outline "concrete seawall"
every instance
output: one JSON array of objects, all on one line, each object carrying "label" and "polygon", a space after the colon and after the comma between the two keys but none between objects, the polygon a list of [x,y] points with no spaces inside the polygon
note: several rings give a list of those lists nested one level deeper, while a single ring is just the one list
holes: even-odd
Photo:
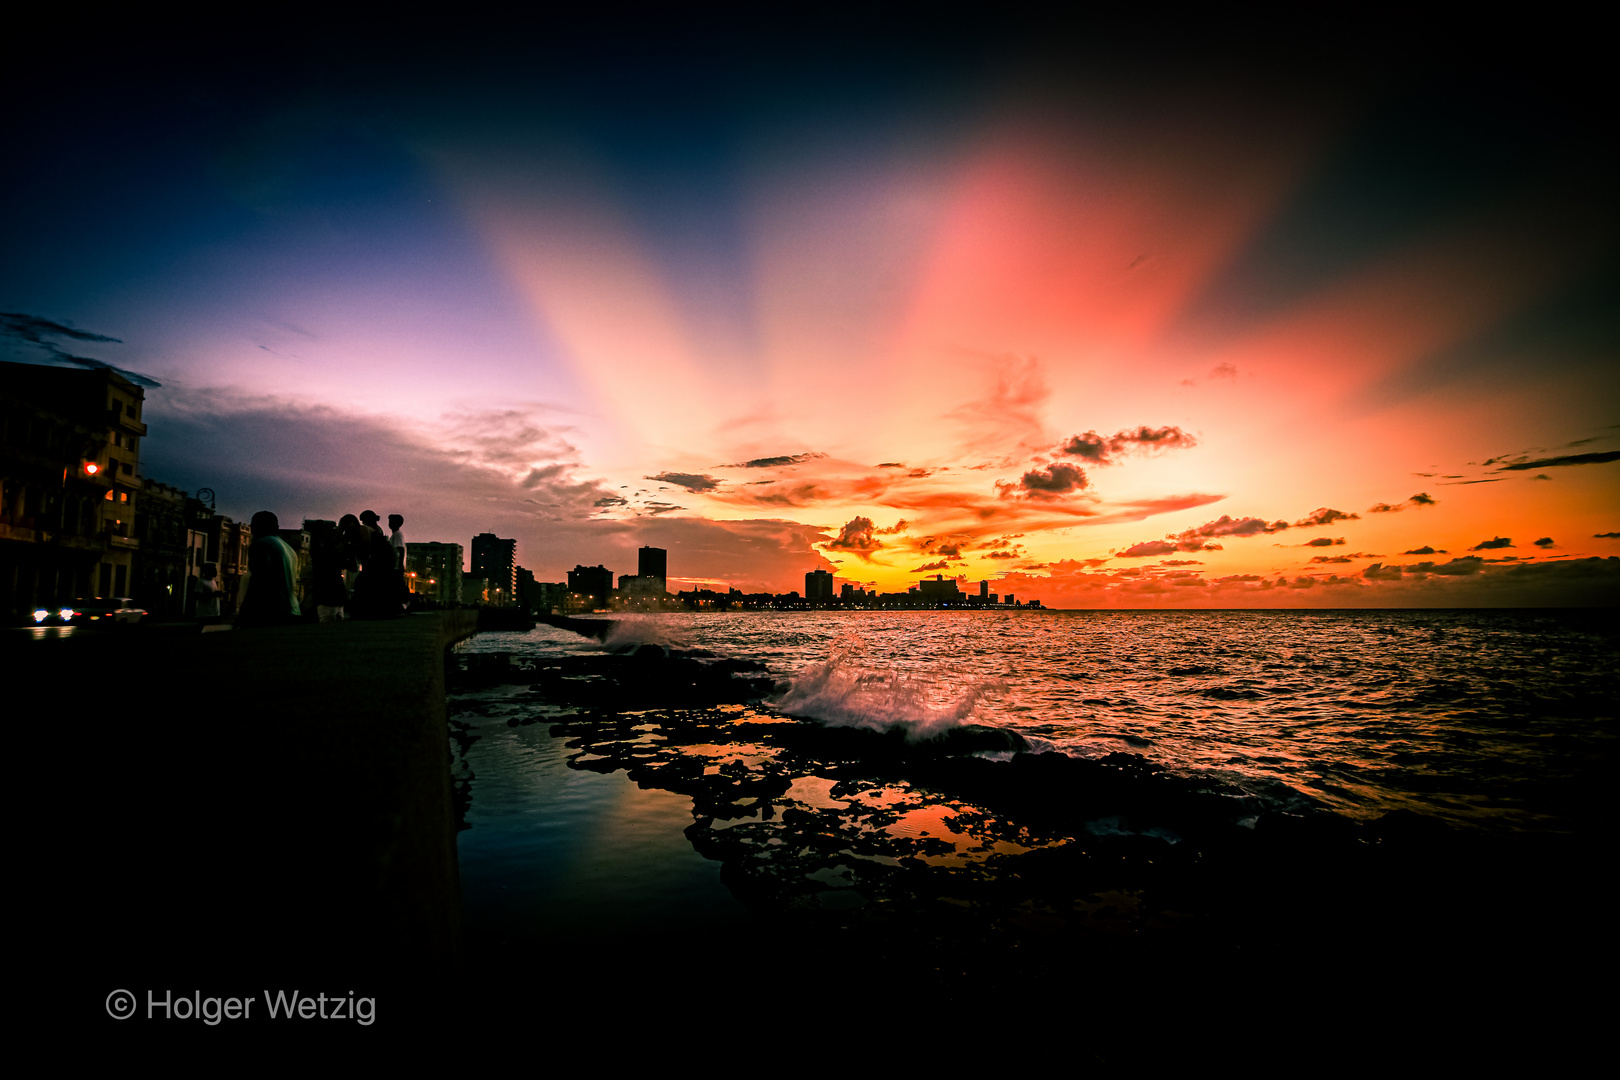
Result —
[{"label": "concrete seawall", "polygon": [[47,740],[35,767],[50,770],[49,801],[32,809],[45,843],[44,899],[75,947],[74,977],[92,997],[116,987],[169,986],[226,994],[278,985],[379,995],[379,1018],[437,1009],[454,985],[460,962],[459,904],[444,699],[444,654],[449,644],[476,631],[476,612],[443,612],[391,620],[200,634],[148,628],[21,643],[0,655],[11,678],[27,684],[31,725],[66,737]]}]

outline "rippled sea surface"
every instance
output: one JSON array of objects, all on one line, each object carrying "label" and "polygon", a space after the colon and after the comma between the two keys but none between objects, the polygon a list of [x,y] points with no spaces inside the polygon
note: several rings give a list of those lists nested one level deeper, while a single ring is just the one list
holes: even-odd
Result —
[{"label": "rippled sea surface", "polygon": [[[943,613],[723,613],[621,617],[609,647],[644,641],[759,661],[778,679],[777,708],[833,724],[880,728],[899,725],[923,734],[961,722],[1013,728],[1036,746],[1086,758],[1129,753],[1189,779],[1255,795],[1277,810],[1320,808],[1361,819],[1403,808],[1474,828],[1567,831],[1591,814],[1615,763],[1620,650],[1605,613],[1419,611],[1333,612],[1013,612]],[[527,634],[482,634],[465,648],[542,656],[603,648],[567,632],[541,627]]]}]

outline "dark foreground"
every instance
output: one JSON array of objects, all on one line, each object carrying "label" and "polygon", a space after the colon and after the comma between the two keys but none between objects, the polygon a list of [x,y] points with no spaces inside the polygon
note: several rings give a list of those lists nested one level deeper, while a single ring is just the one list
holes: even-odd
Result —
[{"label": "dark foreground", "polygon": [[[30,815],[42,848],[37,910],[61,948],[45,965],[73,1029],[119,1045],[160,1035],[184,1042],[244,1035],[274,1039],[361,1029],[407,1043],[428,1037],[455,1005],[461,961],[459,909],[446,747],[443,658],[450,642],[475,630],[472,613],[442,613],[381,622],[299,626],[206,634],[158,626],[40,641],[8,640],[3,663],[31,688],[27,729],[52,735],[33,752],[31,768],[51,775]],[[175,1005],[147,1017],[147,993],[159,999],[193,998],[178,1011],[202,1010],[205,999],[256,999],[247,1016],[232,1020],[172,1019]],[[316,1003],[316,1019],[270,1022],[262,996],[294,992],[335,999]],[[132,992],[140,1004],[133,1019],[109,1017],[106,997],[118,988]]]},{"label": "dark foreground", "polygon": [[[38,841],[36,923],[55,950],[40,966],[61,1005],[53,1020],[101,1047],[299,1044],[315,1037],[394,1051],[558,1036],[611,1055],[769,1047],[774,1054],[874,1051],[919,1057],[1056,1043],[1065,1062],[1131,1069],[1162,1063],[1575,1061],[1605,1024],[1610,1000],[1600,984],[1614,959],[1612,814],[1596,803],[1589,829],[1557,834],[1460,832],[1403,814],[1357,825],[1332,816],[1253,818],[1241,801],[1179,785],[1127,757],[1093,763],[1025,752],[998,764],[962,752],[1018,749],[997,732],[964,729],[935,744],[791,721],[757,705],[769,683],[745,663],[647,649],[517,668],[487,657],[452,662],[453,688],[507,687],[527,702],[509,717],[445,716],[446,644],[473,628],[439,618],[203,635],[137,632],[18,644],[3,654],[8,673],[33,688],[22,731],[51,732],[24,761],[47,778],[28,813]],[[455,859],[455,826],[488,778],[450,770],[482,736],[529,725],[567,743],[568,765],[691,801],[687,841],[713,861],[744,914],[710,920],[669,908],[579,924],[463,925]],[[269,1019],[263,997],[326,994],[330,1018]],[[956,836],[895,828],[943,799],[952,806]],[[216,1023],[174,1017],[215,1001],[255,999],[251,1016]],[[137,1016],[109,1017],[108,994],[133,992]],[[606,822],[581,844],[620,844]]]},{"label": "dark foreground", "polygon": [[[1462,831],[1405,811],[1358,824],[1332,814],[1272,815],[1224,792],[1198,789],[1124,753],[1097,762],[1024,752],[1000,730],[964,728],[933,742],[795,721],[756,704],[770,682],[744,662],[644,646],[638,653],[513,662],[498,654],[460,658],[451,726],[464,761],[477,741],[533,725],[566,742],[570,768],[627,778],[692,801],[688,837],[754,919],[684,941],[653,919],[583,941],[560,927],[503,925],[498,946],[469,924],[470,955],[479,986],[502,988],[485,1015],[568,1014],[574,1006],[524,974],[563,971],[593,1017],[609,1002],[678,994],[724,1010],[758,1002],[782,1030],[881,1028],[887,1038],[931,1054],[963,1040],[1059,1038],[1066,1060],[1138,1066],[1153,1062],[1426,1061],[1574,1060],[1600,1021],[1605,996],[1589,992],[1583,972],[1614,957],[1605,885],[1613,851],[1608,814],[1594,790],[1591,828],[1571,833]],[[501,685],[528,690],[493,707],[473,699]],[[461,791],[463,810],[480,799],[476,769]],[[929,814],[943,810],[948,828],[926,829]],[[967,755],[984,749],[1013,755],[1002,762]]]}]

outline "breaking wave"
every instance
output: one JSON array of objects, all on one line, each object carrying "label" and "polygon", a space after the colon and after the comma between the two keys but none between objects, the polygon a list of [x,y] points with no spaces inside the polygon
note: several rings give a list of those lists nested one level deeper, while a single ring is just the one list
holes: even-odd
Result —
[{"label": "breaking wave", "polygon": [[667,653],[673,649],[685,649],[688,643],[669,632],[669,624],[648,616],[628,616],[615,618],[603,641],[603,648],[607,651],[617,653],[635,652],[644,646],[650,645],[660,647]]},{"label": "breaking wave", "polygon": [[895,670],[877,671],[862,664],[853,649],[835,650],[827,661],[807,666],[789,680],[786,688],[768,702],[785,715],[815,720],[828,727],[849,727],[877,731],[904,730],[908,742],[935,738],[971,722],[982,698],[1005,688],[998,680],[969,685],[959,694],[940,704],[941,687],[925,679]]}]

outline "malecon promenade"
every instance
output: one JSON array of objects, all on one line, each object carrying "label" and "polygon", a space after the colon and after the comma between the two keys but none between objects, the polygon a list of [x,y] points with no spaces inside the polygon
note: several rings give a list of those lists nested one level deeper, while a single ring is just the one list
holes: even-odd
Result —
[{"label": "malecon promenade", "polygon": [[209,633],[154,627],[29,641],[24,630],[6,641],[4,664],[24,690],[29,728],[54,735],[39,744],[31,768],[50,775],[28,817],[41,844],[40,904],[66,954],[45,967],[76,1013],[116,1034],[156,1028],[140,1016],[122,1025],[103,1015],[102,1000],[112,989],[130,989],[144,1014],[146,992],[254,997],[281,989],[376,998],[376,1024],[410,1040],[408,1022],[443,1008],[455,991],[460,961],[459,904],[444,699],[445,654],[450,645],[476,631],[476,611],[448,611],[389,620]]}]

